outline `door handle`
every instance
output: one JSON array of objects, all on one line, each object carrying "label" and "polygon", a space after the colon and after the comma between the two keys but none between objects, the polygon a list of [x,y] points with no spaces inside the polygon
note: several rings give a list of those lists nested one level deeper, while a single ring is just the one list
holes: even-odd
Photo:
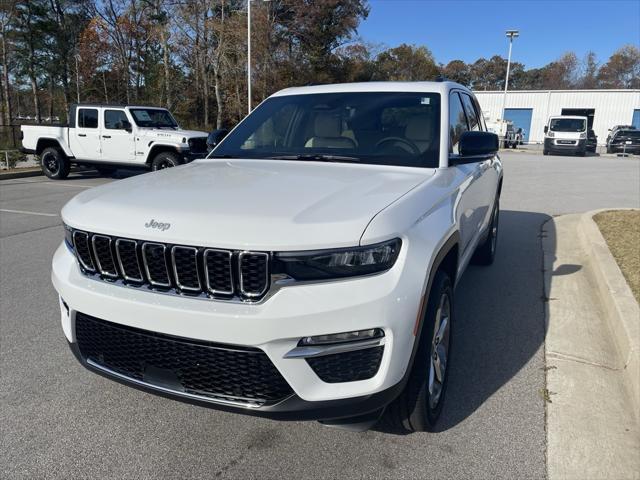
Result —
[{"label": "door handle", "polygon": [[111,136],[107,135],[103,135],[103,138],[111,138]]},{"label": "door handle", "polygon": [[80,137],[85,137],[88,135],[80,133],[77,135]]}]

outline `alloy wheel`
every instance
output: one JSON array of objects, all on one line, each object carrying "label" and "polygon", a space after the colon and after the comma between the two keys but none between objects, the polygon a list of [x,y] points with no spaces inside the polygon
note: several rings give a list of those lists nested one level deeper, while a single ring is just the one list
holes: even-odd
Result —
[{"label": "alloy wheel", "polygon": [[444,292],[440,299],[434,326],[434,333],[431,346],[429,371],[428,386],[428,399],[430,408],[435,410],[440,400],[444,385],[448,358],[450,339],[450,329],[451,307],[449,295]]}]

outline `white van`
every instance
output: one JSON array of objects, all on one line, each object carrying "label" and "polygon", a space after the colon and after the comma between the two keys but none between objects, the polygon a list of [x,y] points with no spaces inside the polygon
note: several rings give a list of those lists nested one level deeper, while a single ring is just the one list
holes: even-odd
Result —
[{"label": "white van", "polygon": [[564,153],[585,156],[587,143],[587,132],[588,124],[587,117],[581,116],[551,116],[547,124],[544,128],[545,137],[544,140],[543,154],[547,155],[550,153]]}]

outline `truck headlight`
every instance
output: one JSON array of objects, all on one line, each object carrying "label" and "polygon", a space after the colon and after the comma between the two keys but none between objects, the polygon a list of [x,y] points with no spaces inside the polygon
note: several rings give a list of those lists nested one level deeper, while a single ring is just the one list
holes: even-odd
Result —
[{"label": "truck headlight", "polygon": [[299,281],[323,280],[359,276],[382,272],[389,269],[395,264],[401,248],[401,240],[397,238],[392,240],[369,246],[302,252],[281,252],[275,254],[273,273],[282,273]]},{"label": "truck headlight", "polygon": [[554,132],[550,131],[547,134],[548,137],[553,138],[555,136]]},{"label": "truck headlight", "polygon": [[581,139],[585,139],[587,138],[587,134],[585,133],[580,133],[580,134],[579,138]]},{"label": "truck headlight", "polygon": [[74,251],[73,238],[73,229],[67,225],[63,223],[64,233],[64,240],[66,245],[69,250]]}]

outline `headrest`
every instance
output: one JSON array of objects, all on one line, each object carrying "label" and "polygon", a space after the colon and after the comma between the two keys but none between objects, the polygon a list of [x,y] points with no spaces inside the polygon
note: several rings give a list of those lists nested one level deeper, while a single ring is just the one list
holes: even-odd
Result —
[{"label": "headrest", "polygon": [[316,114],[314,122],[314,136],[319,137],[340,137],[342,130],[341,120],[339,116],[328,112],[320,112]]},{"label": "headrest", "polygon": [[431,114],[418,114],[410,118],[405,129],[405,136],[407,139],[419,141],[431,140],[433,136],[432,126],[433,124],[433,119]]}]

